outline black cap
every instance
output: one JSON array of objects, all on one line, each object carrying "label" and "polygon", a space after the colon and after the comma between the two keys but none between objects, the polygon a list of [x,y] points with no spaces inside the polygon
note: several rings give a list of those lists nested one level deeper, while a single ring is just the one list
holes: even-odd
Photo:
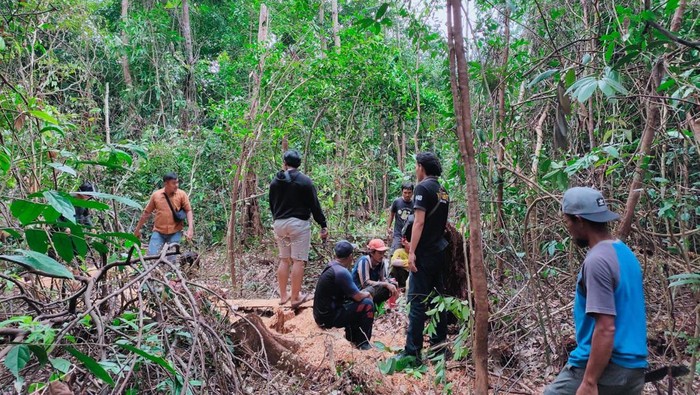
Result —
[{"label": "black cap", "polygon": [[335,244],[334,251],[337,258],[345,258],[350,256],[353,252],[354,248],[352,244],[346,240],[341,240]]},{"label": "black cap", "polygon": [[298,168],[301,164],[301,154],[296,150],[289,150],[284,153],[283,159],[285,164],[291,167]]}]

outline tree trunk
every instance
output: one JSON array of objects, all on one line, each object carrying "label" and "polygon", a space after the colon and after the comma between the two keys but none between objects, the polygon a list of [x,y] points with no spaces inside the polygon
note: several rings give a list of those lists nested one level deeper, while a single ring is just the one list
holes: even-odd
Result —
[{"label": "tree trunk", "polygon": [[187,71],[184,89],[184,94],[186,102],[186,106],[182,114],[182,124],[184,129],[189,129],[193,117],[195,113],[195,97],[196,93],[195,89],[194,72],[194,60],[192,38],[190,23],[189,0],[182,0],[182,31],[185,41],[186,67]]},{"label": "tree trunk", "polygon": [[104,112],[105,132],[105,141],[107,145],[111,144],[111,131],[109,119],[110,115],[109,100],[109,83],[106,83],[105,86]]},{"label": "tree trunk", "polygon": [[[128,58],[126,52],[126,48],[129,42],[128,36],[124,27],[122,27],[121,35],[122,47],[123,52],[121,58],[121,62],[124,80],[128,88],[132,88],[133,84],[132,76],[131,76]],[[123,25],[127,23],[128,15],[129,0],[121,0],[121,21]]]},{"label": "tree trunk", "polygon": [[324,8],[325,4],[325,0],[321,0],[319,8],[319,36],[321,48],[321,58],[326,58],[327,45],[325,31],[324,27],[325,23],[325,12]]},{"label": "tree trunk", "polygon": [[477,165],[475,157],[474,140],[471,122],[471,116],[469,82],[463,38],[461,13],[462,7],[461,0],[447,0],[447,13],[450,77],[456,121],[456,128],[460,151],[463,158],[467,183],[467,201],[470,233],[469,242],[469,255],[470,273],[474,291],[475,307],[474,361],[476,372],[475,393],[480,394],[487,394],[489,385],[488,366],[488,331],[489,309],[486,275],[484,266],[479,199]]},{"label": "tree trunk", "polygon": [[[497,93],[498,99],[499,137],[496,146],[498,166],[497,167],[497,189],[496,204],[497,228],[496,232],[497,236],[497,242],[502,250],[505,246],[506,242],[504,233],[506,230],[505,218],[503,210],[504,190],[504,172],[501,166],[504,159],[505,136],[506,132],[505,127],[506,118],[505,101],[505,96],[507,85],[506,79],[509,54],[509,48],[510,30],[509,26],[510,18],[510,8],[507,4],[504,8],[504,45],[501,66],[501,76]],[[500,285],[504,278],[504,270],[505,258],[504,254],[496,254],[496,279]]]},{"label": "tree trunk", "polygon": [[[641,197],[642,189],[642,181],[646,172],[644,165],[645,157],[649,155],[652,147],[656,132],[660,127],[660,116],[662,101],[658,96],[657,90],[664,75],[664,68],[665,58],[661,57],[652,68],[647,91],[650,96],[647,100],[646,105],[646,123],[643,131],[639,149],[638,157],[629,191],[628,198],[625,207],[625,211],[619,227],[618,237],[625,240],[631,232],[631,228],[634,218],[634,211]],[[671,31],[676,32],[680,29],[683,15],[686,5],[686,0],[681,0],[675,12],[671,22]]]},{"label": "tree trunk", "polygon": [[338,10],[338,0],[331,0],[332,6],[332,27],[333,31],[334,45],[336,53],[340,53],[340,40],[339,33]]},{"label": "tree trunk", "polygon": [[[257,140],[262,130],[262,125],[259,125],[255,136],[250,139],[244,140],[242,144],[240,159],[234,175],[231,197],[231,211],[228,225],[227,244],[227,254],[230,270],[231,278],[234,289],[238,289],[239,282],[243,278],[238,279],[236,276],[236,257],[238,244],[236,229],[236,218],[238,202],[241,190],[244,189],[242,182],[242,178],[248,171],[248,161],[253,154]],[[257,114],[261,79],[266,57],[264,52],[260,57],[257,70],[252,73],[253,85],[251,95],[249,111],[247,117],[249,125],[253,126]],[[265,4],[261,4],[259,21],[258,40],[259,45],[267,41],[268,23],[268,12]]]}]

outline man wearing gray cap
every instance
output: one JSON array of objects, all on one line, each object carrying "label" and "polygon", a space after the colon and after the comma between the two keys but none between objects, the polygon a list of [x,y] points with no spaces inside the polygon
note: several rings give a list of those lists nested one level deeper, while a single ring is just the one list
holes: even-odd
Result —
[{"label": "man wearing gray cap", "polygon": [[353,262],[352,255],[354,248],[347,240],[341,240],[335,245],[334,250],[336,258],[328,264],[319,277],[314,296],[313,314],[316,323],[323,328],[341,327],[345,328],[345,337],[356,347],[362,350],[367,350],[371,348],[369,342],[371,338],[374,313],[374,305],[371,294],[366,291],[360,291],[353,281],[349,269]]},{"label": "man wearing gray cap", "polygon": [[566,190],[561,204],[565,226],[578,247],[590,247],[578,275],[574,303],[574,318],[577,346],[570,355],[567,364],[555,380],[545,390],[545,395],[567,394],[641,394],[644,386],[644,371],[647,367],[646,320],[641,268],[638,260],[626,244],[612,236],[607,223],[619,219],[619,215],[609,210],[605,200],[600,192],[592,188],[577,187]]}]

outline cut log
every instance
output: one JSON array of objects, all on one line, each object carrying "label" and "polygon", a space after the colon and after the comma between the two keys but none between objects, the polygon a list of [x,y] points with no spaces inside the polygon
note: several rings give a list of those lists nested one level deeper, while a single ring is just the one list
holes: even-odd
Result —
[{"label": "cut log", "polygon": [[[260,309],[275,309],[279,307],[279,299],[232,299],[227,301],[234,309],[246,311],[250,311]],[[313,307],[313,298],[300,306],[300,308],[308,308]],[[288,304],[282,307],[292,309]]]}]

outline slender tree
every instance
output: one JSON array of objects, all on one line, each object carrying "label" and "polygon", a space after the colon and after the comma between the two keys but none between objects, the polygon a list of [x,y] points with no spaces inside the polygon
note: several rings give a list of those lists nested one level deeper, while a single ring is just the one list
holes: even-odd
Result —
[{"label": "slender tree", "polygon": [[480,394],[487,394],[489,385],[488,370],[488,331],[489,309],[487,290],[487,281],[484,267],[479,197],[478,176],[473,134],[471,122],[471,115],[469,81],[462,29],[461,0],[448,0],[447,6],[448,39],[451,88],[453,97],[453,103],[456,119],[456,129],[460,151],[464,164],[466,179],[469,228],[470,273],[474,292],[476,318],[474,340],[474,360],[476,371],[475,393]]}]

